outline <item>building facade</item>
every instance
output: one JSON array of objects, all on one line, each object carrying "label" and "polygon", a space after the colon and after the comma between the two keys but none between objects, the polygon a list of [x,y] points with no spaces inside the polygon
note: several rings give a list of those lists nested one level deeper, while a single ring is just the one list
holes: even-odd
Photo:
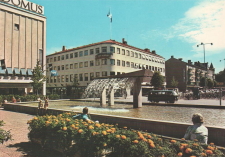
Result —
[{"label": "building facade", "polygon": [[172,57],[165,62],[166,72],[166,76],[167,88],[171,88],[172,87],[171,82],[173,78],[177,81],[178,81],[178,87],[180,91],[185,92],[185,91],[194,87],[199,87],[200,80],[202,77],[206,77],[212,80],[214,80],[215,70],[212,63],[210,64],[212,65],[208,66],[208,63],[204,63],[196,62],[192,63],[191,60],[188,60],[188,62],[184,62],[181,58],[177,59],[172,56],[170,56]]},{"label": "building facade", "polygon": [[[0,94],[16,94],[29,93],[34,92],[31,85],[32,79],[31,81],[32,70],[36,65],[38,59],[43,69],[45,72],[46,54],[46,17],[42,14],[44,14],[44,7],[40,5],[24,0],[0,0],[0,65]],[[45,85],[44,83],[43,94],[45,94]]]},{"label": "building facade", "polygon": [[122,74],[137,71],[141,69],[149,69],[153,71],[160,71],[163,76],[165,76],[165,59],[154,51],[150,51],[149,49],[142,49],[131,46],[123,39],[121,43],[114,40],[108,40],[92,44],[74,48],[70,49],[62,48],[62,51],[51,54],[46,57],[48,67],[51,67],[52,70],[56,70],[59,76],[51,76],[49,71],[47,74],[48,79],[47,84],[47,88],[64,88],[73,84],[74,84],[75,77],[78,82],[80,86],[87,86],[94,78],[103,77]]}]

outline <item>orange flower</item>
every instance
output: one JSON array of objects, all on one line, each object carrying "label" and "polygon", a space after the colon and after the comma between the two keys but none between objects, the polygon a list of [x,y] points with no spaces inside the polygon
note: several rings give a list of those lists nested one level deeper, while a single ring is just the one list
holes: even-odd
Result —
[{"label": "orange flower", "polygon": [[105,143],[102,145],[105,147],[108,145]]},{"label": "orange flower", "polygon": [[107,132],[106,131],[102,131],[103,136],[104,135],[107,135]]},{"label": "orange flower", "polygon": [[185,138],[181,138],[181,140],[185,140]]},{"label": "orange flower", "polygon": [[193,155],[194,156],[189,156],[192,157],[197,157]]},{"label": "orange flower", "polygon": [[206,153],[201,153],[201,157],[202,155],[203,157],[208,155],[204,154]]},{"label": "orange flower", "polygon": [[206,154],[213,154],[212,150],[205,150]]},{"label": "orange flower", "polygon": [[73,124],[69,125],[73,128],[75,128],[75,125]]},{"label": "orange flower", "polygon": [[66,121],[68,122],[72,121],[71,120],[67,118]]},{"label": "orange flower", "polygon": [[121,139],[126,139],[126,137],[127,136],[123,135],[122,134]]},{"label": "orange flower", "polygon": [[195,143],[193,143],[193,146],[199,146],[199,144]]},{"label": "orange flower", "polygon": [[180,152],[176,155],[181,156],[184,154],[181,152]]},{"label": "orange flower", "polygon": [[214,143],[210,143],[210,145],[214,145]]},{"label": "orange flower", "polygon": [[154,144],[154,142],[150,139],[149,139],[146,141],[150,144]]},{"label": "orange flower", "polygon": [[112,131],[113,130],[109,129],[105,131],[108,133],[111,133]]},{"label": "orange flower", "polygon": [[184,146],[180,146],[179,148],[182,152],[183,151],[185,147]]},{"label": "orange flower", "polygon": [[211,146],[208,146],[207,149],[212,150],[216,149],[215,148]]},{"label": "orange flower", "polygon": [[102,126],[98,123],[96,123],[95,125],[96,127],[100,127]]},{"label": "orange flower", "polygon": [[192,150],[191,148],[187,148],[185,151],[185,153],[189,154],[190,152],[191,154]]},{"label": "orange flower", "polygon": [[188,145],[189,144],[183,143],[181,143],[181,146],[187,147]]},{"label": "orange flower", "polygon": [[35,120],[38,120],[38,118],[36,117],[32,118]]},{"label": "orange flower", "polygon": [[133,140],[135,141],[131,141],[136,144],[140,142],[137,140]]},{"label": "orange flower", "polygon": [[95,132],[93,132],[92,135],[94,136],[98,133]]},{"label": "orange flower", "polygon": [[62,130],[66,131],[67,129],[67,127],[63,127]]},{"label": "orange flower", "polygon": [[126,125],[125,127],[122,128],[127,129]]},{"label": "orange flower", "polygon": [[84,130],[80,129],[79,128],[78,133],[82,133],[83,131]]},{"label": "orange flower", "polygon": [[172,140],[169,142],[173,143],[176,143],[176,140]]},{"label": "orange flower", "polygon": [[151,143],[149,144],[151,148],[155,148],[155,147],[154,143]]},{"label": "orange flower", "polygon": [[149,138],[152,138],[151,135],[146,136]]}]

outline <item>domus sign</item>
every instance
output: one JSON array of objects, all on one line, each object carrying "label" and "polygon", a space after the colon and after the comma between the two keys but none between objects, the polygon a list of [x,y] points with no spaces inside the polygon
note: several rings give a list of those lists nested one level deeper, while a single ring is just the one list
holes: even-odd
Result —
[{"label": "domus sign", "polygon": [[17,7],[19,7],[23,9],[29,10],[30,11],[35,12],[39,14],[44,14],[44,7],[40,5],[24,0],[0,0],[0,2],[8,3],[9,4],[13,5]]}]

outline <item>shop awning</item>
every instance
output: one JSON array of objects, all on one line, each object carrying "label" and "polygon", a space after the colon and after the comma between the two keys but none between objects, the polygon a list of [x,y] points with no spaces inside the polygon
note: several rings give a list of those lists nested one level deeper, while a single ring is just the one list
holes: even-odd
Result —
[{"label": "shop awning", "polygon": [[14,73],[15,75],[19,75],[20,73],[20,72],[19,68],[14,68]]},{"label": "shop awning", "polygon": [[20,71],[23,76],[27,75],[26,74],[26,69],[22,68],[21,67]]},{"label": "shop awning", "polygon": [[27,74],[28,76],[32,76],[33,74],[32,73],[32,69],[27,69]]},{"label": "shop awning", "polygon": [[6,68],[7,74],[9,75],[13,75],[13,73],[12,68]]}]

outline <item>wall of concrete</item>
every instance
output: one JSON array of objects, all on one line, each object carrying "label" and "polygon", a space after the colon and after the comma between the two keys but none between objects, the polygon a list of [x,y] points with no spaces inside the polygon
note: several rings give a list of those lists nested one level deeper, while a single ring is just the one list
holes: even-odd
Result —
[{"label": "wall of concrete", "polygon": [[[151,132],[156,134],[177,138],[181,138],[183,137],[186,130],[189,125],[188,124],[176,123],[169,122],[163,121],[156,121],[145,119],[133,118],[127,117],[117,116],[98,114],[91,114],[91,118],[94,120],[97,120],[102,123],[117,124],[122,127],[127,126],[128,128],[137,129],[139,130]],[[225,128],[220,128],[216,127],[206,126],[208,128],[209,134],[209,138],[208,143],[212,142],[219,146],[221,146],[225,147]],[[7,110],[24,113],[36,115],[37,113],[37,107],[27,106],[23,104],[4,104],[4,109]],[[47,110],[47,114],[52,114],[56,115],[65,112],[71,112],[71,110],[67,110],[53,109],[51,108]]]}]

